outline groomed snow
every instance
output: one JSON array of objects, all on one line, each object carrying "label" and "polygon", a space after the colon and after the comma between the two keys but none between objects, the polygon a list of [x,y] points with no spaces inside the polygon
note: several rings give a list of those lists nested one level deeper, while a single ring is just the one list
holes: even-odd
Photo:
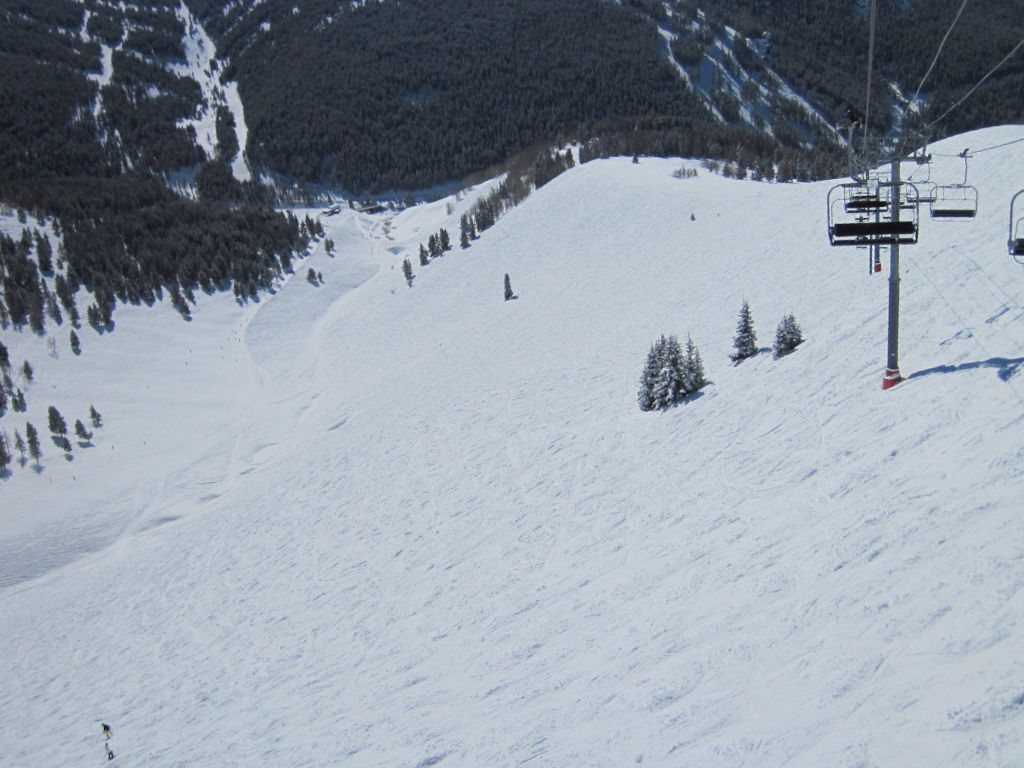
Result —
[{"label": "groomed snow", "polygon": [[[869,276],[864,252],[828,246],[824,219],[827,184],[781,185],[674,175],[680,160],[603,160],[573,169],[536,192],[465,251],[458,248],[459,216],[473,196],[375,217],[348,210],[321,218],[335,253],[318,243],[277,291],[241,308],[228,296],[200,296],[189,323],[169,308],[118,307],[113,334],[81,329],[83,355],[71,355],[63,325],[57,358],[30,332],[0,331],[16,366],[28,358],[36,371],[27,413],[0,418],[9,435],[28,418],[46,435],[46,406],[57,405],[70,423],[96,404],[106,425],[68,461],[46,437],[42,470],[18,466],[0,485],[0,765],[84,765],[105,762],[100,722],[111,723],[117,760],[136,766],[671,766],[985,768],[1024,765],[1024,447],[1024,271],[1005,252],[1009,199],[1023,184],[1024,143],[976,153],[969,168],[982,203],[975,222],[923,222],[920,244],[902,249],[901,384],[884,393],[887,271]],[[634,398],[648,347],[661,334],[693,335],[712,382],[697,398],[667,412],[642,413]],[[781,361],[764,352],[734,368],[728,358],[742,300],[748,300],[764,347],[785,313],[793,312],[808,341]],[[961,149],[984,150],[1024,138],[1020,125],[984,130],[938,144],[932,180],[962,178]],[[423,268],[415,251],[443,226],[457,247]],[[408,255],[417,277],[408,289],[399,264]],[[506,271],[519,298],[501,301]],[[310,266],[324,275],[320,287],[304,279]],[[4,231],[21,232],[13,216],[0,216]]]}]

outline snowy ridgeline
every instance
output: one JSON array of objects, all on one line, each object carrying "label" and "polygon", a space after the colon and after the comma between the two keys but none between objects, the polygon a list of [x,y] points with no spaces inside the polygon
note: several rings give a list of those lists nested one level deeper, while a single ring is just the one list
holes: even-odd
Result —
[{"label": "snowy ridgeline", "polygon": [[[856,248],[829,248],[823,218],[829,184],[785,185],[676,174],[681,161],[616,159],[583,164],[552,180],[471,244],[418,267],[411,288],[401,267],[430,233],[454,229],[486,188],[396,214],[337,210],[299,271],[255,303],[202,295],[188,323],[169,305],[118,308],[114,333],[82,332],[82,355],[46,353],[46,336],[0,331],[13,360],[32,359],[41,391],[28,389],[29,419],[45,425],[47,403],[66,413],[87,413],[86,391],[103,413],[103,432],[68,462],[57,446],[43,444],[42,472],[17,471],[0,484],[0,653],[7,667],[0,699],[5,766],[82,765],[105,761],[99,723],[115,728],[117,760],[137,765],[472,766],[889,766],[983,768],[1024,764],[1022,437],[1024,433],[1024,271],[1005,254],[1007,211],[1024,157],[1020,126],[981,131],[936,145],[933,179],[962,172],[956,152],[982,148],[970,165],[983,204],[973,222],[922,221],[920,242],[902,250],[901,384],[883,393],[888,284]],[[705,387],[675,407],[643,413],[635,398],[647,351],[661,336],[693,340],[705,372]],[[804,343],[778,358],[764,344],[786,316],[798,319]],[[738,312],[746,301],[759,345],[737,365]],[[506,273],[518,299],[502,301]]]}]

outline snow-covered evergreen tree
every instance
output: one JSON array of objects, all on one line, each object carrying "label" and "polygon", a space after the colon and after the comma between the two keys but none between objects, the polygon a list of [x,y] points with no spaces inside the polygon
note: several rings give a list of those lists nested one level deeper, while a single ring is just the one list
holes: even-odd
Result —
[{"label": "snow-covered evergreen tree", "polygon": [[506,301],[510,300],[514,298],[514,294],[511,286],[509,274],[507,272],[504,276],[504,298]]},{"label": "snow-covered evergreen tree", "polygon": [[421,266],[426,266],[429,262],[428,253],[426,249],[422,243],[419,246],[419,260]]},{"label": "snow-covered evergreen tree", "polygon": [[13,461],[13,457],[8,438],[6,433],[0,430],[0,476],[6,475],[6,467]]},{"label": "snow-covered evergreen tree", "polygon": [[797,323],[793,314],[786,314],[780,323],[777,329],[775,343],[773,349],[775,358],[780,357],[790,352],[797,346],[803,342],[802,331]]},{"label": "snow-covered evergreen tree", "polygon": [[412,287],[413,279],[414,275],[413,275],[411,263],[409,259],[405,258],[402,263],[402,267],[403,273],[409,287]]},{"label": "snow-covered evergreen tree", "polygon": [[740,312],[736,336],[734,340],[735,352],[730,356],[733,361],[737,363],[757,353],[757,339],[748,302],[744,300]]},{"label": "snow-covered evergreen tree", "polygon": [[677,338],[673,336],[663,337],[659,341],[660,350],[659,359],[660,366],[652,392],[652,397],[655,409],[665,409],[677,403],[687,394],[684,388],[683,352]]},{"label": "snow-covered evergreen tree", "polygon": [[640,379],[640,384],[637,397],[640,409],[644,411],[655,410],[653,392],[660,368],[659,351],[660,340],[651,345],[643,372]]},{"label": "snow-covered evergreen tree", "polygon": [[706,385],[705,371],[699,351],[688,334],[683,364],[684,376],[684,388],[687,395],[695,393]]}]

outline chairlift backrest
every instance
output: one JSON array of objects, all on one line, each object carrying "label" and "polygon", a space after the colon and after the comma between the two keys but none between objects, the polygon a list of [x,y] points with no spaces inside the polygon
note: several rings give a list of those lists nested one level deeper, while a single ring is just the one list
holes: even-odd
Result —
[{"label": "chairlift backrest", "polygon": [[1010,217],[1008,247],[1009,254],[1019,263],[1024,264],[1024,189],[1012,196],[1010,208]]}]

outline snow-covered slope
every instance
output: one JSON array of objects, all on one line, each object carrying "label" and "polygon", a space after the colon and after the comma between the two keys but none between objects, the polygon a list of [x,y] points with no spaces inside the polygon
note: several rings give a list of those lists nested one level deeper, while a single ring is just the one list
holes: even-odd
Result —
[{"label": "snow-covered slope", "polygon": [[[908,380],[883,393],[888,284],[856,249],[829,248],[824,222],[826,185],[772,185],[674,173],[681,161],[617,159],[587,163],[548,183],[473,244],[420,268],[415,250],[442,226],[454,233],[473,196],[374,217],[345,209],[322,220],[335,253],[317,246],[276,293],[242,308],[227,297],[201,297],[188,324],[170,308],[118,308],[114,334],[82,333],[83,355],[47,356],[45,339],[2,331],[13,360],[31,359],[30,411],[0,419],[9,434],[27,417],[44,431],[48,403],[74,419],[95,402],[106,424],[69,462],[47,443],[40,473],[21,466],[0,483],[0,724],[0,765],[87,765],[104,760],[100,721],[113,725],[116,757],[137,766],[829,766],[986,767],[1024,764],[1024,524],[1021,519],[1024,400],[1024,271],[1005,254],[1007,204],[1023,183],[1021,142],[977,153],[970,169],[983,201],[975,222],[924,222],[919,244],[902,250],[902,371]],[[649,344],[661,334],[693,335],[712,383],[694,400],[665,412],[641,413],[634,396]],[[808,341],[777,361],[767,351],[734,368],[728,358],[742,299],[748,300],[764,347],[784,314],[794,313]],[[958,137],[932,148],[957,182],[960,149],[992,148],[1023,138],[1019,125]],[[409,289],[398,266],[407,255],[415,266]],[[501,301],[505,272],[519,298]],[[303,279],[309,267],[324,274],[322,286]]]}]

